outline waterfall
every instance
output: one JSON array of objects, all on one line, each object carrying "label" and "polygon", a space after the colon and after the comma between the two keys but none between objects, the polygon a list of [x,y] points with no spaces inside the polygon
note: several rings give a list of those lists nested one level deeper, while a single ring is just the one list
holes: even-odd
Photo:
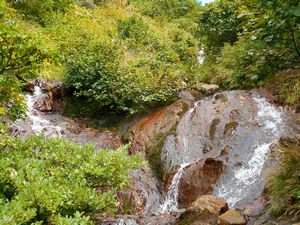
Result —
[{"label": "waterfall", "polygon": [[43,94],[41,87],[37,84],[34,88],[34,91],[32,95],[27,93],[26,98],[26,103],[28,108],[27,119],[32,122],[31,123],[31,128],[34,133],[35,134],[39,134],[44,133],[45,136],[50,137],[61,137],[62,135],[63,128],[61,126],[53,124],[48,120],[43,117],[43,114],[36,109],[35,110],[34,105]]},{"label": "waterfall", "polygon": [[252,97],[257,106],[258,110],[255,120],[260,126],[261,132],[262,134],[255,146],[251,146],[249,150],[252,154],[250,158],[247,163],[240,168],[234,171],[228,176],[221,180],[217,186],[214,192],[215,195],[225,198],[231,207],[237,206],[239,202],[243,200],[248,196],[254,194],[253,189],[258,181],[262,181],[262,173],[264,166],[269,154],[270,147],[280,136],[283,130],[283,113],[281,109],[275,107],[271,104],[264,98],[260,97],[256,94],[253,94]]}]

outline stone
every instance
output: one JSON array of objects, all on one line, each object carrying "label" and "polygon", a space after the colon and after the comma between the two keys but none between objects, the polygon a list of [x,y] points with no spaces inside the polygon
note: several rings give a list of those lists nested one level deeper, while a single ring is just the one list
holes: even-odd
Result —
[{"label": "stone", "polygon": [[243,214],[247,221],[251,223],[252,222],[254,221],[256,217],[258,217],[265,208],[266,208],[267,204],[267,200],[264,195],[260,196],[250,203],[245,206],[243,210]]},{"label": "stone", "polygon": [[180,180],[179,189],[178,203],[181,208],[186,208],[190,206],[199,196],[207,194],[213,190],[213,186],[219,179],[223,172],[223,163],[221,160],[217,160],[212,158],[207,158],[201,160],[194,164],[192,164],[185,169]]},{"label": "stone", "polygon": [[157,140],[169,134],[170,132],[180,119],[181,115],[185,110],[188,107],[184,101],[179,101],[168,106],[163,107],[148,115],[137,121],[129,130],[130,134],[129,136],[129,140],[131,143],[130,153],[141,152],[145,153],[147,149],[148,149],[158,144]]},{"label": "stone", "polygon": [[234,209],[230,209],[225,213],[218,217],[218,225],[246,225],[246,221],[244,217],[238,211]]},{"label": "stone", "polygon": [[40,95],[39,97],[34,104],[34,106],[33,107],[38,110],[42,112],[47,112],[52,111],[53,107],[53,99],[51,94],[47,93]]},{"label": "stone", "polygon": [[132,214],[139,214],[148,215],[152,214],[156,211],[159,206],[159,201],[160,197],[157,180],[154,177],[151,170],[148,166],[144,166],[138,169],[132,170],[129,173],[130,178],[132,181],[131,187],[128,189],[119,193],[118,194],[118,198],[121,203],[120,213],[125,214],[131,213]]},{"label": "stone", "polygon": [[215,93],[219,90],[219,86],[214,84],[209,84],[200,83],[196,84],[195,88],[200,91],[204,94],[206,94],[210,95]]},{"label": "stone", "polygon": [[198,198],[185,212],[180,215],[176,223],[174,224],[179,225],[189,225],[193,224],[194,225],[215,224],[217,223],[218,216],[224,213],[228,210],[228,206],[224,198],[208,195],[203,195]]}]

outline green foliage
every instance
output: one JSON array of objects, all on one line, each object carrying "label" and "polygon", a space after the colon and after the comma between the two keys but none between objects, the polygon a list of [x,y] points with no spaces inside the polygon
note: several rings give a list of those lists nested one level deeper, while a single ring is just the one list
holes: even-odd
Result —
[{"label": "green foliage", "polygon": [[49,139],[45,140],[40,136],[32,137],[24,141],[17,139],[12,139],[2,132],[0,146],[0,200],[0,218],[1,224],[25,224],[35,222],[52,222],[56,224],[91,224],[88,218],[82,216],[77,212],[91,212],[96,211],[113,213],[117,209],[118,204],[115,196],[116,192],[128,186],[129,182],[127,174],[128,170],[136,167],[141,164],[141,160],[139,156],[131,157],[127,156],[127,146],[123,147],[115,151],[95,150],[93,146],[87,146],[75,145],[65,140],[59,139]]},{"label": "green foliage", "polygon": [[153,17],[163,17],[168,20],[177,19],[181,17],[194,17],[197,12],[199,8],[199,4],[194,0],[166,0],[162,1],[160,0],[131,0],[128,2],[135,5],[140,8],[141,12],[145,15],[147,15]]},{"label": "green foliage", "polygon": [[30,18],[33,18],[42,23],[45,23],[54,12],[62,11],[66,11],[70,5],[74,3],[74,0],[6,0],[16,8],[20,10],[27,16]]},{"label": "green foliage", "polygon": [[44,62],[50,58],[50,53],[46,49],[39,45],[37,41],[27,36],[19,34],[14,28],[14,26],[0,21],[0,93],[1,91],[0,100],[0,115],[8,116],[10,119],[14,120],[24,115],[26,110],[24,103],[24,97],[19,94],[22,92],[23,85],[27,84],[27,80],[35,77],[36,73]]},{"label": "green foliage", "polygon": [[281,167],[278,173],[273,176],[269,183],[269,190],[271,195],[271,199],[272,211],[274,215],[279,216],[283,214],[290,216],[294,216],[299,217],[300,209],[300,183],[299,179],[300,169],[299,165],[300,163],[300,148],[299,143],[294,143],[287,145],[281,145],[280,147],[282,154],[282,162]]},{"label": "green foliage", "polygon": [[246,88],[263,85],[267,77],[275,74],[278,70],[293,67],[299,58],[300,18],[297,13],[299,2],[293,0],[285,1],[249,0],[245,2],[237,1],[217,1],[203,8],[200,18],[200,33],[204,38],[202,42],[208,58],[202,68],[206,68],[213,67],[199,77],[203,80],[218,83],[227,88],[237,88],[241,87]]},{"label": "green foliage", "polygon": [[198,18],[199,27],[197,33],[197,34],[201,41],[202,47],[205,48],[205,53],[208,55],[214,55],[218,54],[225,43],[232,44],[238,40],[238,35],[242,28],[238,25],[243,21],[239,17],[237,9],[239,5],[237,0],[217,0],[201,8]]}]

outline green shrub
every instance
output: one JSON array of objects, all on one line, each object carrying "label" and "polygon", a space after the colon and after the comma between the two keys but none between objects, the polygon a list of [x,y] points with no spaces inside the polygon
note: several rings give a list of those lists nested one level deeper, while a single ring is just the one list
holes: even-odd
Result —
[{"label": "green shrub", "polygon": [[65,140],[56,138],[44,140],[42,136],[32,137],[24,141],[7,137],[2,129],[0,147],[0,224],[26,224],[34,222],[47,222],[54,221],[54,224],[89,224],[88,218],[80,216],[79,213],[99,211],[101,212],[112,213],[116,211],[118,204],[115,196],[116,192],[128,186],[129,182],[127,171],[142,164],[139,156],[131,157],[127,156],[127,147],[122,147],[115,151],[109,151],[101,150],[95,151],[94,146],[87,146],[75,145]]},{"label": "green shrub", "polygon": [[272,208],[271,209],[273,214],[277,216],[283,215],[290,216],[295,216],[299,218],[300,208],[300,182],[299,178],[300,172],[300,148],[299,143],[291,143],[288,145],[281,145],[280,148],[282,155],[282,159],[281,166],[279,172],[274,175],[270,181],[268,187],[270,192],[271,204]]},{"label": "green shrub", "polygon": [[31,18],[33,18],[42,23],[45,23],[54,12],[62,11],[66,11],[70,5],[74,3],[74,0],[6,0],[10,3],[16,8],[22,11],[27,16]]},{"label": "green shrub", "polygon": [[35,78],[36,74],[44,63],[51,60],[54,55],[54,53],[40,45],[38,41],[25,35],[21,35],[12,24],[8,24],[0,21],[0,93],[1,91],[0,100],[0,115],[8,117],[13,120],[14,120],[25,115],[26,107],[24,104],[24,97],[20,93],[22,92],[22,88],[27,84],[27,80]]}]

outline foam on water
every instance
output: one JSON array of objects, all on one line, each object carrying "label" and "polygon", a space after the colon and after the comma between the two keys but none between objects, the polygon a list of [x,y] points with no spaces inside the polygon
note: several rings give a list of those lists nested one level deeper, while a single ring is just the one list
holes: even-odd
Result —
[{"label": "foam on water", "polygon": [[34,109],[34,105],[38,98],[42,95],[42,91],[40,87],[39,86],[35,86],[33,95],[29,95],[29,93],[26,97],[26,101],[28,109],[28,115],[27,113],[28,119],[32,122],[31,127],[31,128],[35,134],[39,134],[43,132],[44,132],[45,136],[57,137],[61,137],[61,135],[63,128],[60,126],[52,124],[51,122],[46,119],[42,117],[36,109]]},{"label": "foam on water", "polygon": [[159,213],[163,214],[172,212],[176,212],[178,209],[178,205],[179,187],[179,182],[183,173],[185,168],[191,164],[189,163],[183,163],[185,164],[181,164],[179,169],[174,176],[172,180],[172,182],[168,190],[167,194],[163,203],[160,207],[159,212]]},{"label": "foam on water", "polygon": [[276,141],[279,137],[282,132],[284,123],[282,114],[283,112],[280,108],[276,108],[271,104],[264,98],[260,97],[256,94],[253,94],[252,98],[257,105],[258,109],[257,115],[255,120],[260,124],[263,136],[262,135],[261,140],[257,140],[258,144],[248,150],[253,153],[247,164],[235,171],[233,176],[218,184],[215,190],[215,194],[226,199],[229,205],[232,207],[253,193],[252,187],[256,185],[256,181],[257,182],[261,181],[262,177],[261,175],[270,150],[270,145]]}]

